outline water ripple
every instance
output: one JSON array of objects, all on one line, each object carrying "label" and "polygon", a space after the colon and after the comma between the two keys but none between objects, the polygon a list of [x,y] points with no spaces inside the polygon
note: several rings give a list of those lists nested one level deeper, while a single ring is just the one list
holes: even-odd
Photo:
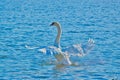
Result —
[{"label": "water ripple", "polygon": [[[57,1],[49,0],[47,2],[44,0],[28,0],[30,1],[22,0],[1,0],[0,5],[0,42],[0,79],[3,80],[42,80],[40,79],[49,80],[67,80],[65,79],[72,80],[105,80],[114,79],[119,80],[120,72],[119,63],[120,65],[120,40],[119,42],[120,36],[120,21],[119,16],[120,9],[119,0],[63,0],[55,0]],[[57,65],[54,56],[46,56],[40,53],[36,50],[29,50],[25,48],[26,44],[33,46],[38,46],[36,47],[52,45],[54,41],[56,34],[56,30],[48,26],[52,21],[56,21],[60,22],[62,27],[63,31],[61,38],[61,46],[66,47],[66,46],[78,43],[83,43],[90,38],[94,39],[96,44],[95,47],[91,53],[82,58],[76,57],[74,59],[78,66],[69,66]]]}]

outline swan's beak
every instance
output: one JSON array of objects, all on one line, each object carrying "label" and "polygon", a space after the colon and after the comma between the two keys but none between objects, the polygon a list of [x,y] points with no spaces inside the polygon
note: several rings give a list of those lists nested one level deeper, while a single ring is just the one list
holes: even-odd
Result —
[{"label": "swan's beak", "polygon": [[52,24],[49,25],[52,26]]},{"label": "swan's beak", "polygon": [[51,23],[50,26],[53,26],[54,24],[55,23]]}]

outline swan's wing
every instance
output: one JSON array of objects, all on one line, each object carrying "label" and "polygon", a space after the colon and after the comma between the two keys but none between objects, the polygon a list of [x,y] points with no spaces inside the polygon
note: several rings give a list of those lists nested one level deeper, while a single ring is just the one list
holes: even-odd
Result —
[{"label": "swan's wing", "polygon": [[93,39],[89,39],[86,45],[85,43],[82,47],[84,51],[85,54],[88,54],[93,48],[95,44],[95,41]]},{"label": "swan's wing", "polygon": [[46,48],[40,48],[42,49],[38,49],[38,51],[44,54],[46,54]]},{"label": "swan's wing", "polygon": [[55,48],[51,46],[45,47],[47,46],[44,46],[37,47],[33,46],[25,45],[25,49],[26,48],[30,50],[36,50],[44,54],[50,55],[54,55],[52,54],[56,51],[54,50]]},{"label": "swan's wing", "polygon": [[78,56],[82,56],[83,54],[84,53],[82,48],[80,44],[74,44],[74,45],[64,48],[63,51],[67,53],[71,56],[71,55]]},{"label": "swan's wing", "polygon": [[46,47],[38,49],[38,51],[44,54],[48,55],[52,55],[59,54],[61,50],[58,48],[53,46],[49,46],[47,47]]},{"label": "swan's wing", "polygon": [[70,55],[79,56],[83,56],[89,53],[89,51],[93,48],[94,44],[94,40],[90,39],[89,39],[87,43],[88,44],[75,44],[71,46],[64,48],[63,51],[68,53]]}]

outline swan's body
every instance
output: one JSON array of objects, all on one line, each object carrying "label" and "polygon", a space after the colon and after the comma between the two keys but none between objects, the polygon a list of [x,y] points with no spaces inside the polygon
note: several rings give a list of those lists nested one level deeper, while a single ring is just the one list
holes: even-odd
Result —
[{"label": "swan's body", "polygon": [[70,60],[69,61],[69,57],[67,53],[62,52],[60,48],[54,46],[50,46],[46,48],[39,49],[39,51],[47,55],[54,55],[57,60],[59,64],[70,65],[72,64]]},{"label": "swan's body", "polygon": [[66,47],[65,49],[61,50],[60,45],[60,39],[62,31],[61,28],[60,24],[58,22],[54,22],[50,25],[52,26],[56,26],[57,28],[58,33],[57,34],[55,41],[54,46],[50,46],[46,48],[39,49],[39,51],[45,54],[47,54],[54,55],[57,60],[60,64],[71,65],[72,64],[69,58],[71,54],[72,56],[74,54],[75,55],[82,56],[88,53],[88,51],[92,49],[94,42],[91,40],[88,41],[87,45],[84,46],[86,47],[84,47],[79,44],[70,46],[71,47]]}]

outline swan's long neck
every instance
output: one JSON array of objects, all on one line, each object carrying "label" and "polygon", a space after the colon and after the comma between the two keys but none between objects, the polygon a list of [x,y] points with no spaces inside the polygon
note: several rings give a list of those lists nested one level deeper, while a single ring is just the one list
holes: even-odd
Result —
[{"label": "swan's long neck", "polygon": [[55,41],[54,45],[59,48],[60,48],[60,40],[62,29],[61,31],[61,26],[59,24],[55,27],[57,27],[57,31],[58,31]]}]

